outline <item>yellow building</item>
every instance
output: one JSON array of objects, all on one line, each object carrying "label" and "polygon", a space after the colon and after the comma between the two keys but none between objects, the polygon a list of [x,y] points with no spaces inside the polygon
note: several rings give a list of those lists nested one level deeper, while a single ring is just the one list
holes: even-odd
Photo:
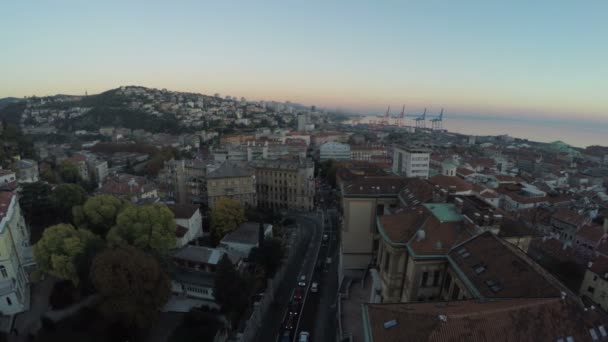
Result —
[{"label": "yellow building", "polygon": [[256,178],[253,169],[243,164],[238,164],[234,162],[226,161],[217,169],[211,172],[207,176],[207,194],[209,208],[212,208],[218,199],[224,197],[234,200],[240,203],[242,207],[248,206],[253,207],[257,207],[256,184]]},{"label": "yellow building", "polygon": [[30,297],[29,280],[27,269],[34,265],[32,254],[32,249],[29,243],[29,232],[19,207],[17,195],[12,192],[0,192],[0,310],[3,314],[12,315],[28,310]]}]

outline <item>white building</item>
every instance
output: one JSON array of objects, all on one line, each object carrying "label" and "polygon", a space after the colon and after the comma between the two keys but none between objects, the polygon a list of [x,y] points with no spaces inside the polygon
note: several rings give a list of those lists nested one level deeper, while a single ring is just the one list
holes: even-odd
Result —
[{"label": "white building", "polygon": [[[238,229],[226,235],[220,242],[218,248],[223,249],[236,255],[247,258],[254,247],[258,247],[259,233],[259,223],[251,222],[247,222],[240,225]],[[264,234],[265,238],[272,238],[272,225],[268,224],[264,224]]]},{"label": "white building", "polygon": [[174,205],[169,205],[168,208],[173,212],[176,225],[176,239],[177,237],[176,246],[178,248],[182,247],[195,239],[203,235],[202,222],[202,216],[198,206],[197,205],[178,204]]},{"label": "white building", "polygon": [[12,192],[0,192],[0,312],[5,315],[11,315],[29,310],[30,294],[28,273],[26,269],[34,264],[31,246],[29,244],[29,232],[19,207],[17,195]]},{"label": "white building", "polygon": [[430,154],[430,150],[424,148],[402,147],[395,147],[393,155],[393,165],[392,169],[393,173],[409,177],[414,177],[428,179],[429,175]]},{"label": "white building", "polygon": [[319,152],[319,156],[321,161],[332,159],[337,160],[347,160],[351,159],[351,150],[350,145],[334,142],[328,142],[320,146]]}]

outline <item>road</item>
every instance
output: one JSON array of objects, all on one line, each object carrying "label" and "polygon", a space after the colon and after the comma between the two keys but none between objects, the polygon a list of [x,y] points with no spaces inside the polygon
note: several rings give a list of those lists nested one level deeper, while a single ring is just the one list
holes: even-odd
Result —
[{"label": "road", "polygon": [[[275,341],[280,341],[285,330],[284,327],[287,319],[289,306],[296,288],[298,279],[301,274],[306,274],[308,280],[314,268],[314,261],[321,237],[321,221],[313,215],[298,214],[287,216],[296,220],[300,229],[304,232],[303,258],[297,259],[300,261],[288,268],[284,281],[281,284],[271,308],[264,318],[264,322],[257,335],[256,340],[260,342]],[[289,331],[289,339],[293,338],[293,333]],[[302,307],[298,304],[297,309]]]},{"label": "road", "polygon": [[318,293],[309,292],[304,304],[297,332],[306,331],[310,333],[311,341],[335,341],[337,325],[336,318],[336,304],[338,289],[338,265],[337,261],[338,245],[338,238],[334,219],[324,214],[325,222],[321,248],[313,275],[312,282],[318,282]]}]

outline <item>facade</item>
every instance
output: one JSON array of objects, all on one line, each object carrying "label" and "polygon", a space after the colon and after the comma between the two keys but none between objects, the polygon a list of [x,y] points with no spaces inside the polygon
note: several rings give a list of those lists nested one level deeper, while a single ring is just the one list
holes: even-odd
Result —
[{"label": "facade", "polygon": [[29,183],[36,182],[39,180],[39,176],[38,163],[34,160],[26,159],[22,159],[18,161],[19,174],[18,178],[20,183]]},{"label": "facade", "polygon": [[[238,229],[226,235],[219,243],[218,248],[247,259],[252,249],[259,246],[259,223],[251,222],[247,222],[240,225]],[[268,224],[264,224],[264,238],[272,238],[273,235],[272,230],[272,225]]]},{"label": "facade", "polygon": [[74,155],[66,159],[68,161],[72,163],[77,167],[80,177],[85,180],[89,179],[89,175],[88,168],[86,162],[86,157],[80,154],[74,154]]},{"label": "facade", "polygon": [[354,160],[363,161],[367,161],[372,162],[379,159],[383,159],[387,157],[387,151],[385,147],[381,145],[373,145],[353,145],[350,147],[351,151],[351,157],[350,159]]},{"label": "facade", "polygon": [[406,147],[395,147],[393,153],[393,165],[392,169],[393,173],[407,177],[414,177],[426,179],[429,177],[430,150],[422,148]]},{"label": "facade", "polygon": [[319,151],[319,158],[321,161],[333,159],[334,160],[347,160],[351,159],[351,150],[349,145],[335,142],[327,142],[320,146]]},{"label": "facade", "polygon": [[257,196],[258,205],[263,208],[278,209],[313,210],[314,206],[315,189],[314,178],[314,164],[311,160],[303,159],[292,160],[260,161],[252,163],[255,169]]},{"label": "facade", "polygon": [[377,240],[375,225],[375,218],[384,214],[388,209],[397,205],[399,192],[405,184],[405,179],[398,177],[375,177],[377,178],[359,179],[343,183],[341,187],[341,210],[343,219],[341,229],[341,262],[343,271],[347,272],[367,269],[373,262],[375,248],[374,245]]},{"label": "facade", "polygon": [[211,209],[219,199],[223,197],[229,198],[238,202],[244,207],[248,206],[253,207],[257,207],[256,182],[255,171],[246,165],[229,161],[225,161],[221,166],[207,175],[207,203]]},{"label": "facade", "polygon": [[86,161],[88,169],[90,172],[91,179],[94,180],[101,188],[101,186],[109,174],[107,161],[101,160],[93,156],[88,156],[87,161]]},{"label": "facade", "polygon": [[168,205],[168,208],[173,212],[176,225],[176,247],[179,248],[184,246],[195,239],[203,235],[202,220],[202,216],[199,208],[197,205],[178,204],[174,205]]},{"label": "facade", "polygon": [[0,311],[5,315],[12,315],[28,310],[30,301],[30,289],[28,271],[29,267],[34,265],[32,249],[29,243],[29,231],[26,225],[19,206],[17,195],[12,192],[0,192]]},{"label": "facade", "polygon": [[207,201],[206,180],[206,163],[198,159],[190,160],[172,160],[166,162],[163,169],[159,175],[159,178],[166,188],[167,194],[175,199],[179,204],[199,204]]},{"label": "facade", "polygon": [[601,255],[593,261],[588,263],[588,267],[585,271],[584,277],[579,292],[581,296],[590,300],[604,310],[608,310],[608,257]]}]

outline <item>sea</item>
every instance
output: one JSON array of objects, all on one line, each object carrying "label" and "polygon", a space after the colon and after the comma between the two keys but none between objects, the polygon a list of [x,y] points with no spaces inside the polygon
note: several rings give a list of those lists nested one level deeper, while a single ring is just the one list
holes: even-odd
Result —
[{"label": "sea", "polygon": [[[529,120],[517,118],[501,117],[480,118],[472,117],[452,117],[443,118],[443,128],[449,131],[463,134],[480,136],[489,135],[507,135],[518,138],[541,142],[548,142],[561,141],[575,147],[583,148],[592,145],[608,146],[608,122],[583,120],[579,121],[565,121],[534,119]],[[366,117],[361,119],[361,123],[371,120],[381,120],[377,117]],[[432,124],[427,120],[426,124],[429,128]]]}]

